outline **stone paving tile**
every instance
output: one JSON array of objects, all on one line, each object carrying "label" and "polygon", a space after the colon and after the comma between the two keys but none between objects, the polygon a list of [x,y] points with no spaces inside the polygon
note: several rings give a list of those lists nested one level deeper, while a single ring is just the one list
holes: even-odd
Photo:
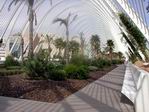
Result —
[{"label": "stone paving tile", "polygon": [[120,65],[120,66],[113,70],[103,77],[92,83],[87,86],[79,91],[72,95],[71,95],[62,101],[57,103],[50,103],[33,101],[20,99],[4,97],[0,97],[0,112],[134,112],[133,107],[132,105],[123,103],[121,101],[121,95],[122,97],[121,91],[123,80],[125,72],[125,68],[124,65]]}]

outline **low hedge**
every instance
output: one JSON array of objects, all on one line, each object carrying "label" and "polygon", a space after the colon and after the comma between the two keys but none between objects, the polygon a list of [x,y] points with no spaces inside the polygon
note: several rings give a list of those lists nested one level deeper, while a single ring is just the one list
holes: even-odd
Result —
[{"label": "low hedge", "polygon": [[8,70],[20,70],[21,68],[21,66],[10,66],[5,68]]},{"label": "low hedge", "polygon": [[105,67],[111,66],[111,64],[110,60],[100,59],[96,60],[93,60],[91,65],[94,66],[98,67],[99,69],[103,69]]},{"label": "low hedge", "polygon": [[4,76],[15,75],[24,73],[24,71],[22,70],[0,70],[0,76]]}]

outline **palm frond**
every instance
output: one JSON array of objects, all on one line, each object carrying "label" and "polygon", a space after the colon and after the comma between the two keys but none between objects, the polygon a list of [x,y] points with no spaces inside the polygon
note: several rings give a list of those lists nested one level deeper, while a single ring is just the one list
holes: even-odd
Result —
[{"label": "palm frond", "polygon": [[10,11],[12,5],[15,4],[15,5],[21,0],[12,0],[9,5],[8,7],[8,11]]},{"label": "palm frond", "polygon": [[34,10],[35,23],[36,26],[37,24],[37,16]]},{"label": "palm frond", "polygon": [[72,14],[70,13],[72,12],[70,12],[67,17],[66,19],[68,22]]},{"label": "palm frond", "polygon": [[78,16],[79,15],[75,15],[71,21],[70,24],[74,22]]},{"label": "palm frond", "polygon": [[34,0],[28,0],[29,6],[33,6],[34,4]]},{"label": "palm frond", "polygon": [[57,18],[53,20],[53,24],[54,23],[60,22],[60,27],[63,23],[66,27],[67,25],[67,21],[65,19]]},{"label": "palm frond", "polygon": [[45,40],[41,40],[38,44],[39,45],[45,43]]}]

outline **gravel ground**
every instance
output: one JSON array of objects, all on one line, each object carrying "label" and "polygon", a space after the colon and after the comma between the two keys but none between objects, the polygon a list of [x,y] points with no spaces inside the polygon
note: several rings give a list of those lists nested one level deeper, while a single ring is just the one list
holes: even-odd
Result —
[{"label": "gravel ground", "polygon": [[62,100],[66,97],[83,88],[90,83],[105,75],[107,73],[116,67],[117,66],[113,66],[111,67],[110,67],[100,71],[91,72],[89,75],[90,76],[89,79],[85,80],[79,80],[69,79],[65,81],[61,81],[43,80],[30,80],[26,79],[21,75],[5,76],[1,76],[0,79],[0,96],[4,96],[11,97],[27,99],[33,100],[37,101],[50,102],[54,103]]}]

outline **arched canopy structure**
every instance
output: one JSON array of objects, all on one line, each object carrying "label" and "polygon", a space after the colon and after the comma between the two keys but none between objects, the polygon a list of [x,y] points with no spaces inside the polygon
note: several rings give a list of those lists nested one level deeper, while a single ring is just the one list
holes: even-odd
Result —
[{"label": "arched canopy structure", "polygon": [[[70,26],[70,37],[78,36],[80,32],[84,32],[86,40],[86,42],[89,42],[91,35],[95,34],[99,35],[101,39],[102,45],[103,47],[105,44],[107,39],[113,39],[116,45],[116,50],[120,51],[124,53],[127,52],[127,46],[123,43],[121,41],[121,29],[126,30],[120,26],[120,21],[118,15],[119,12],[123,12],[127,14],[132,20],[140,30],[149,42],[149,33],[147,17],[145,9],[144,9],[146,2],[136,2],[136,0],[52,0],[52,6],[50,0],[35,0],[34,9],[36,13],[37,17],[37,24],[34,28],[34,40],[38,35],[45,34],[55,34],[62,37],[65,37],[65,34],[64,27],[59,27],[58,23],[57,25],[52,23],[54,19],[58,17],[63,18],[64,18],[70,13],[73,15],[77,15],[77,19]],[[9,3],[10,5],[11,0],[0,0],[0,38],[2,38],[7,42],[12,36],[13,35],[17,33],[21,33],[25,41],[25,48],[27,48],[28,44],[28,28],[29,26],[27,10],[27,6],[26,2],[20,2],[16,5],[11,7],[11,11],[8,11]]]}]

